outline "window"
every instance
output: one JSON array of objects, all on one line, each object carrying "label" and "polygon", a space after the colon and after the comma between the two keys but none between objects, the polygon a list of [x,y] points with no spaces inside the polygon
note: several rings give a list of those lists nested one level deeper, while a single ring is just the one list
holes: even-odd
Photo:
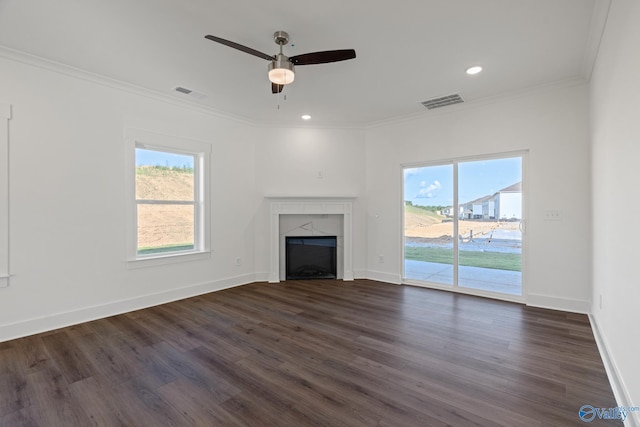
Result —
[{"label": "window", "polygon": [[210,145],[200,142],[131,130],[127,132],[128,138],[129,201],[128,254],[129,261],[142,261],[165,262],[208,254],[209,249],[208,226],[208,186]]}]

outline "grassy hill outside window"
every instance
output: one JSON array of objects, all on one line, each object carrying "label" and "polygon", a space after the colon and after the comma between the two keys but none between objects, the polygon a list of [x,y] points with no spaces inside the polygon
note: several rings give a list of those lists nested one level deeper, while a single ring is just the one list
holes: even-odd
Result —
[{"label": "grassy hill outside window", "polygon": [[209,254],[208,210],[208,186],[210,145],[202,142],[167,136],[129,131],[137,135],[128,141],[129,198],[130,202],[128,241],[128,261],[172,262],[185,256]]}]

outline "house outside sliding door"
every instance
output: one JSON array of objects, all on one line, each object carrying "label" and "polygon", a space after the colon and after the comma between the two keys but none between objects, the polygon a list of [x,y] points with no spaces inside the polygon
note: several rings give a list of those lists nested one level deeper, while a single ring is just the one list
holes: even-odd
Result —
[{"label": "house outside sliding door", "polygon": [[431,285],[470,293],[496,295],[512,298],[522,296],[523,203],[523,159],[525,152],[507,155],[481,158],[451,160],[447,163],[405,166],[403,170],[404,213],[403,240],[404,282]]}]

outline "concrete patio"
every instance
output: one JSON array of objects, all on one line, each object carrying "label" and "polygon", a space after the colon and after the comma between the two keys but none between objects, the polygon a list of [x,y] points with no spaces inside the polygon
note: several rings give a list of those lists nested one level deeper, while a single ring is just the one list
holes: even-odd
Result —
[{"label": "concrete patio", "polygon": [[[458,286],[462,287],[512,295],[522,295],[522,272],[477,267],[459,266]],[[405,260],[405,278],[415,280],[448,285],[452,285],[453,279],[453,265],[447,264],[429,262],[410,260]]]}]

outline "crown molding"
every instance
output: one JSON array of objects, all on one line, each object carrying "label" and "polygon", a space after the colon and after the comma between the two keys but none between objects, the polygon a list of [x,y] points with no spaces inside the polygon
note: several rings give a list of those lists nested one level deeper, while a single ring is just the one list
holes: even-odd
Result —
[{"label": "crown molding", "polygon": [[462,103],[444,107],[436,110],[428,110],[420,111],[411,114],[373,122],[365,127],[369,130],[385,126],[390,126],[413,122],[430,118],[446,115],[454,114],[483,107],[488,105],[507,101],[531,96],[540,93],[577,86],[584,85],[588,83],[582,76],[576,76],[571,78],[560,80],[554,82],[537,85],[526,88],[503,92],[499,94],[476,99]]},{"label": "crown molding", "polygon": [[[450,114],[484,106],[489,104],[526,96],[541,92],[584,84],[588,82],[583,76],[579,76],[554,82],[506,92],[499,94],[445,107],[441,109],[420,111],[410,114],[369,122],[360,122],[349,125],[328,122],[322,123],[273,122],[254,120],[244,116],[235,115],[189,101],[178,99],[167,94],[107,77],[101,75],[0,45],[0,57],[67,76],[158,101],[192,110],[204,114],[232,121],[255,128],[320,129],[337,129],[363,131],[389,125],[394,125],[411,122],[429,117],[436,117],[443,114]],[[603,12],[605,22],[608,9],[609,0],[601,0],[607,4],[606,10],[598,7],[600,18],[595,20],[603,25],[602,16]]]},{"label": "crown molding", "polygon": [[604,34],[611,4],[611,0],[595,0],[589,28],[589,32],[583,60],[582,72],[584,77],[587,81],[590,81],[598,54],[600,45]]},{"label": "crown molding", "polygon": [[360,124],[349,125],[334,123],[320,123],[272,122],[256,120],[246,117],[229,113],[186,100],[178,99],[170,95],[91,72],[58,62],[0,45],[0,57],[9,60],[81,80],[86,81],[117,90],[185,108],[201,113],[236,122],[256,128],[285,128],[330,129],[364,130],[367,126]]},{"label": "crown molding", "polygon": [[167,94],[115,79],[64,64],[0,45],[0,58],[4,58],[9,60],[63,75],[139,96],[185,108],[201,113],[245,124],[251,124],[254,122],[246,117],[234,115],[189,101],[178,99]]},{"label": "crown molding", "polygon": [[0,102],[0,118],[3,119],[7,119],[7,120],[11,119],[11,105]]}]

